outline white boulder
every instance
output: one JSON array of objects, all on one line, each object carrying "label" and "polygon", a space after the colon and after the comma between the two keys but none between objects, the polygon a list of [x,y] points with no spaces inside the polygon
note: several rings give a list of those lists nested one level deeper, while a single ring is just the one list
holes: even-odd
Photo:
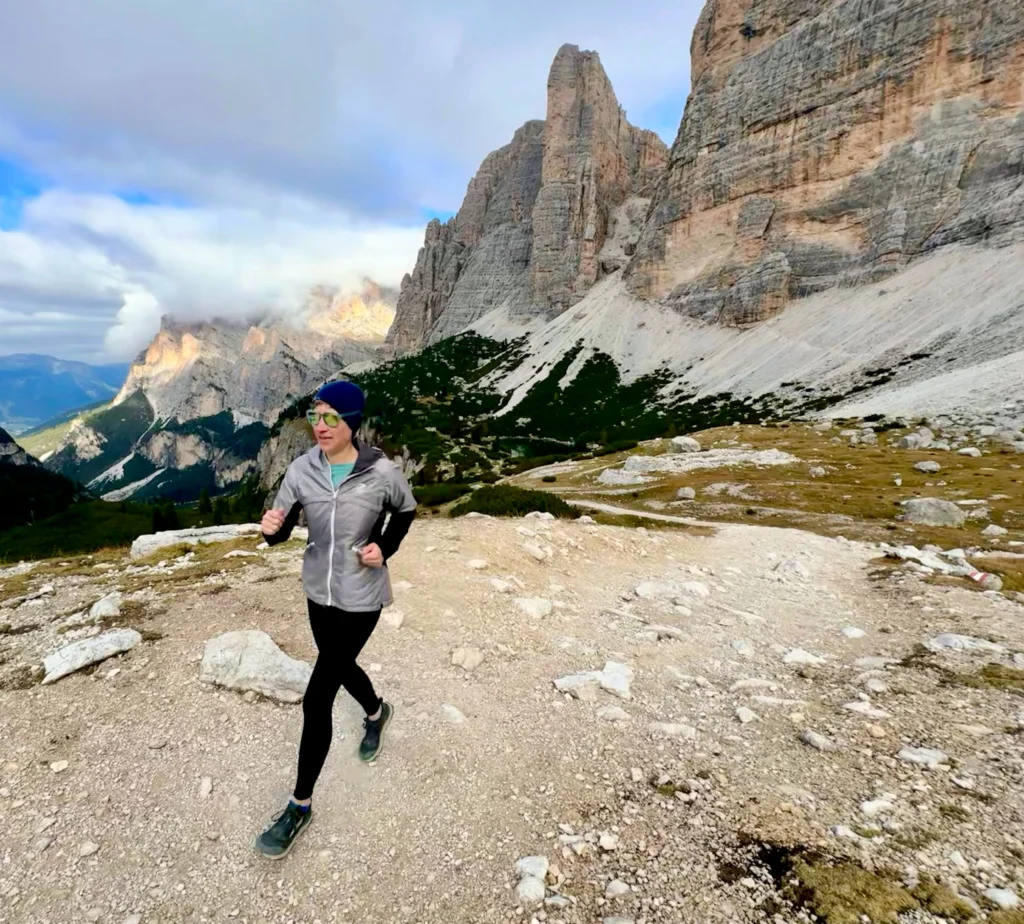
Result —
[{"label": "white boulder", "polygon": [[126,628],[117,628],[88,639],[72,643],[45,657],[43,663],[45,673],[42,683],[48,684],[88,666],[132,649],[142,641],[142,635],[134,629]]},{"label": "white boulder", "polygon": [[263,696],[287,703],[296,703],[302,700],[312,672],[311,666],[306,662],[292,658],[279,648],[267,633],[257,630],[239,630],[225,633],[207,642],[200,667],[200,681],[242,692],[252,691]]}]

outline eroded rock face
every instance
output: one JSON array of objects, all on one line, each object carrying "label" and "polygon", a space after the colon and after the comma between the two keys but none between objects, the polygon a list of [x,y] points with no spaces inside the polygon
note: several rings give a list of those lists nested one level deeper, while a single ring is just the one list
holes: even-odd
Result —
[{"label": "eroded rock face", "polygon": [[[231,411],[239,420],[260,420],[270,425],[290,399],[304,394],[347,364],[374,359],[393,318],[393,294],[368,280],[360,293],[344,293],[322,286],[311,291],[306,306],[294,322],[267,321],[251,324],[222,321],[188,324],[164,318],[159,333],[133,364],[115,405],[141,389],[158,419],[187,421]],[[159,462],[181,468],[177,458]],[[174,452],[191,450],[175,446]]]},{"label": "eroded rock face", "polygon": [[942,244],[1024,238],[1024,122],[1021,118],[1024,70],[1024,21],[1018,4],[948,0],[879,0],[870,4],[845,0],[708,0],[692,41],[692,90],[663,184],[659,188],[627,276],[637,295],[662,299],[683,313],[732,326],[764,320],[793,298],[835,286],[878,280]]},{"label": "eroded rock face", "polygon": [[565,44],[557,53],[548,82],[547,121],[527,121],[508,145],[489,155],[471,182],[459,213],[446,223],[430,222],[415,268],[403,281],[396,317],[387,341],[399,351],[414,349],[432,340],[456,334],[492,310],[501,307],[514,317],[556,312],[577,302],[603,273],[622,267],[637,238],[649,197],[667,159],[667,148],[656,135],[628,124],[596,53]]}]

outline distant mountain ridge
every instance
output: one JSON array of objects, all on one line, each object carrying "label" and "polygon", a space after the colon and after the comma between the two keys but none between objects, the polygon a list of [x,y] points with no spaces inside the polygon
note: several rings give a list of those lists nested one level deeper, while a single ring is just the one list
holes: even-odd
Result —
[{"label": "distant mountain ridge", "polygon": [[95,365],[39,354],[0,354],[0,425],[15,436],[34,428],[70,411],[113,398],[121,387],[129,367],[127,363]]},{"label": "distant mountain ridge", "polygon": [[45,463],[47,468],[84,483],[90,490],[108,500],[165,497],[180,501],[194,500],[204,488],[213,495],[233,489],[254,471],[258,452],[276,418],[285,407],[348,365],[375,360],[393,319],[397,293],[366,279],[359,293],[323,286],[312,288],[304,307],[294,318],[247,321],[221,320],[188,323],[165,317],[156,336],[131,367],[112,403],[78,417]]}]

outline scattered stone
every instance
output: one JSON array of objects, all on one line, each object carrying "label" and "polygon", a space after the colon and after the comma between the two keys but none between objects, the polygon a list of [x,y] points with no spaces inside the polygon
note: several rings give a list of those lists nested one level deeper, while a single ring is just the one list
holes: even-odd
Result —
[{"label": "scattered stone", "polygon": [[966,447],[958,450],[958,454],[964,456],[976,458],[980,458],[982,454],[981,450],[975,447]]},{"label": "scattered stone", "polygon": [[849,639],[859,639],[866,636],[866,632],[858,627],[849,626],[842,629],[842,634]]},{"label": "scattered stone", "polygon": [[634,919],[632,918],[619,916],[603,917],[601,924],[635,924]]},{"label": "scattered stone", "polygon": [[843,710],[851,711],[870,718],[879,719],[884,719],[891,716],[888,712],[876,708],[869,702],[862,700],[856,700],[842,705]]},{"label": "scattered stone", "polygon": [[512,583],[496,578],[492,578],[489,583],[493,589],[499,593],[506,594],[512,593],[514,589],[514,585]]},{"label": "scattered stone", "polygon": [[613,705],[608,705],[598,709],[596,715],[600,718],[606,721],[618,722],[621,721],[631,721],[631,716],[620,707]]},{"label": "scattered stone", "polygon": [[403,611],[390,609],[381,614],[384,622],[395,629],[400,629],[403,625],[405,617]]},{"label": "scattered stone", "polygon": [[904,502],[904,517],[907,522],[915,524],[942,527],[962,527],[967,517],[958,505],[938,498],[914,498]]},{"label": "scattered stone", "polygon": [[905,746],[897,753],[897,758],[906,762],[927,767],[931,769],[948,764],[949,758],[946,753],[938,749],[923,747],[915,747]]},{"label": "scattered stone", "polygon": [[312,672],[311,666],[306,662],[292,658],[279,648],[267,633],[257,630],[237,630],[222,634],[206,643],[200,667],[199,680],[204,683],[217,685],[241,692],[252,691],[268,698],[287,703],[296,703],[302,700]]},{"label": "scattered stone", "polygon": [[675,597],[680,592],[680,588],[676,585],[668,582],[650,581],[646,581],[637,585],[634,589],[634,593],[639,599],[650,600]]},{"label": "scattered stone", "polygon": [[827,662],[825,658],[810,653],[802,649],[792,649],[783,658],[783,663],[800,665],[813,666],[821,665]]},{"label": "scattered stone", "polygon": [[736,708],[735,714],[740,723],[745,725],[755,721],[759,720],[759,716],[749,708],[742,706]]},{"label": "scattered stone", "polygon": [[515,873],[521,878],[530,876],[543,882],[548,875],[549,867],[549,861],[547,857],[542,855],[535,855],[522,858],[517,861],[515,865]]},{"label": "scattered stone", "polygon": [[624,882],[618,879],[613,879],[607,886],[605,890],[605,899],[613,900],[627,894],[631,891],[630,886]]},{"label": "scattered stone", "polygon": [[805,730],[801,737],[802,741],[812,747],[820,751],[827,752],[836,751],[837,747],[835,743],[825,736],[812,730]]},{"label": "scattered stone", "polygon": [[731,646],[738,655],[745,658],[750,658],[754,656],[755,650],[753,646],[748,642],[744,640],[736,640],[731,643]]},{"label": "scattered stone", "polygon": [[599,847],[604,851],[609,852],[617,850],[619,845],[619,838],[616,834],[604,833],[599,837]]},{"label": "scattered stone", "polygon": [[134,629],[126,628],[116,628],[89,639],[74,642],[45,657],[43,663],[45,675],[41,683],[49,684],[81,669],[132,649],[142,641],[142,635]]},{"label": "scattered stone", "polygon": [[544,901],[546,893],[544,882],[540,879],[527,875],[522,878],[515,888],[516,902],[526,908],[531,908],[540,904]]},{"label": "scattered stone", "polygon": [[676,499],[684,501],[693,501],[696,497],[696,492],[694,488],[690,487],[681,487],[676,493]]},{"label": "scattered stone", "polygon": [[550,615],[554,606],[551,601],[543,598],[534,597],[532,598],[517,598],[515,602],[519,609],[528,616],[533,619],[541,619]]},{"label": "scattered stone", "polygon": [[698,441],[688,436],[676,436],[669,441],[669,453],[687,453],[700,452],[702,448]]},{"label": "scattered stone", "polygon": [[994,653],[1005,653],[1006,649],[1002,646],[984,639],[952,633],[943,633],[931,639],[925,643],[925,647],[933,651],[940,651],[945,649],[974,651],[986,651]]},{"label": "scattered stone", "polygon": [[467,567],[471,569],[480,571],[485,570],[489,567],[489,563],[483,559],[472,559],[467,561]]},{"label": "scattered stone", "polygon": [[819,466],[815,466],[810,469],[809,473],[810,477],[815,478],[821,478],[827,476],[827,470],[823,467]]},{"label": "scattered stone", "polygon": [[89,618],[94,621],[99,621],[104,619],[117,618],[120,614],[120,610],[123,599],[121,592],[115,591],[104,596],[94,603],[91,607],[89,613]]},{"label": "scattered stone", "polygon": [[870,694],[879,695],[887,693],[889,689],[888,685],[881,679],[877,677],[866,677],[863,682],[865,690]]},{"label": "scattered stone", "polygon": [[648,727],[650,733],[655,737],[661,737],[678,738],[686,740],[692,740],[696,739],[697,733],[697,729],[687,724],[675,723],[651,722]]},{"label": "scattered stone", "polygon": [[466,720],[465,715],[453,705],[445,703],[441,705],[441,711],[443,716],[449,723],[456,724],[463,724]]},{"label": "scattered stone", "polygon": [[259,557],[257,553],[259,552],[241,549],[236,549],[228,552],[222,557],[226,558],[253,557]]},{"label": "scattered stone", "polygon": [[1016,908],[1020,905],[1020,900],[1016,893],[1004,888],[989,888],[983,892],[985,898],[1002,910],[1011,910]]},{"label": "scattered stone", "polygon": [[773,689],[778,685],[774,682],[769,680],[758,678],[748,678],[737,681],[730,686],[729,691],[731,693],[743,692],[753,690]]},{"label": "scattered stone", "polygon": [[535,544],[531,543],[525,543],[522,548],[533,558],[539,562],[545,562],[549,556],[546,550]]},{"label": "scattered stone", "polygon": [[471,647],[462,647],[454,650],[451,657],[451,661],[452,665],[463,668],[466,672],[470,673],[476,670],[483,661],[484,657],[482,652],[479,649]]},{"label": "scattered stone", "polygon": [[981,535],[987,538],[992,538],[1001,537],[1009,534],[1007,529],[996,524],[990,524],[983,529]]},{"label": "scattered stone", "polygon": [[894,807],[893,802],[883,799],[861,802],[860,809],[863,814],[868,817],[875,817],[880,814],[884,814],[893,811]]},{"label": "scattered stone", "polygon": [[69,761],[65,760],[61,760],[50,763],[49,765],[52,772],[59,773],[66,771],[69,766]]},{"label": "scattered stone", "polygon": [[937,473],[941,470],[941,466],[938,462],[931,460],[925,460],[917,463],[913,466],[915,470],[922,473],[929,474],[933,474]]},{"label": "scattered stone", "polygon": [[78,853],[79,853],[79,857],[84,858],[94,855],[100,850],[100,846],[92,841],[87,841],[80,845]]},{"label": "scattered stone", "polygon": [[682,629],[672,626],[653,624],[645,627],[645,632],[650,633],[656,636],[656,640],[668,639],[681,640],[686,637]]},{"label": "scattered stone", "polygon": [[897,442],[897,448],[903,449],[916,450],[926,449],[930,447],[934,440],[934,435],[932,431],[926,427],[921,427],[916,432],[905,435]]},{"label": "scattered stone", "polygon": [[211,777],[203,777],[201,780],[198,795],[199,799],[204,800],[208,798],[212,794],[213,788],[213,782]]},{"label": "scattered stone", "polygon": [[807,580],[810,578],[810,571],[800,559],[794,558],[790,558],[782,561],[775,565],[769,575],[777,580],[784,581],[792,579]]},{"label": "scattered stone", "polygon": [[863,671],[879,670],[883,670],[888,667],[899,663],[897,659],[881,656],[869,656],[856,659],[854,666]]},{"label": "scattered stone", "polygon": [[680,589],[683,596],[695,599],[705,599],[709,597],[711,592],[707,585],[698,581],[690,581],[684,583]]},{"label": "scattered stone", "polygon": [[168,740],[164,737],[151,738],[148,744],[148,748],[152,750],[160,750],[167,746]]}]

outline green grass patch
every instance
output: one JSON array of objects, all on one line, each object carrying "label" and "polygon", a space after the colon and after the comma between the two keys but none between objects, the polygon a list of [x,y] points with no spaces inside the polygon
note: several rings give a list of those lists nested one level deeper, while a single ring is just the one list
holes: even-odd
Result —
[{"label": "green grass patch", "polygon": [[413,488],[413,494],[418,504],[427,507],[434,507],[449,503],[462,497],[471,491],[471,487],[467,484],[456,484],[448,482],[443,482],[436,484],[424,485]]},{"label": "green grass patch", "polygon": [[892,877],[869,871],[852,862],[840,862],[832,864],[797,861],[792,870],[799,883],[787,885],[787,897],[796,904],[810,911],[827,924],[860,924],[863,914],[873,922],[897,922],[899,914],[919,908],[918,900]]}]

